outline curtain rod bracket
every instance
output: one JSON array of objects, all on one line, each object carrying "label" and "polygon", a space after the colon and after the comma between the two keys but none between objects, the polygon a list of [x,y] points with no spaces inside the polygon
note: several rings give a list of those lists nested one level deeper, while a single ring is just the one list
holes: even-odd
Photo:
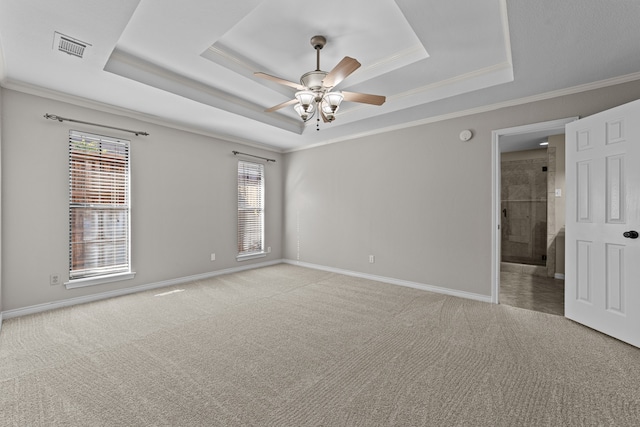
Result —
[{"label": "curtain rod bracket", "polygon": [[123,131],[135,134],[137,136],[143,135],[148,137],[149,133],[141,131],[138,131],[120,128],[104,125],[88,122],[71,119],[47,113],[44,116],[44,118],[54,120],[61,122],[66,121],[95,126],[107,128],[117,130]]},{"label": "curtain rod bracket", "polygon": [[235,155],[239,155],[238,154],[247,156],[257,158],[264,160],[268,162],[274,162],[275,164],[276,160],[275,159],[271,159],[259,156],[249,154],[240,152],[235,150],[231,152]]}]

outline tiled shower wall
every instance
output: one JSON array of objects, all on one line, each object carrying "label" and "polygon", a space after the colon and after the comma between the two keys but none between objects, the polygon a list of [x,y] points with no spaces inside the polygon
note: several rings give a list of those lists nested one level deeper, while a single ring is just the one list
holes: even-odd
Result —
[{"label": "tiled shower wall", "polygon": [[564,270],[565,238],[564,234],[565,220],[565,136],[562,134],[549,137],[548,156],[548,201],[547,230],[547,277],[564,278],[565,268]]},{"label": "tiled shower wall", "polygon": [[[502,261],[522,264],[547,265],[547,229],[548,161],[546,149],[519,153],[515,159],[507,153],[503,155],[501,170],[502,177],[501,181],[502,239],[501,245]],[[521,158],[529,155],[533,158]]]}]

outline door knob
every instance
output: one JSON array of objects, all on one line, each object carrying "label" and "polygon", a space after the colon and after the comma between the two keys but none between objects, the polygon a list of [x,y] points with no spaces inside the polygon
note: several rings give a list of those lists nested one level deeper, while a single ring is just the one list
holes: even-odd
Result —
[{"label": "door knob", "polygon": [[635,239],[639,237],[639,233],[636,231],[635,231],[631,230],[633,231],[628,231],[623,233],[623,236],[626,238]]}]

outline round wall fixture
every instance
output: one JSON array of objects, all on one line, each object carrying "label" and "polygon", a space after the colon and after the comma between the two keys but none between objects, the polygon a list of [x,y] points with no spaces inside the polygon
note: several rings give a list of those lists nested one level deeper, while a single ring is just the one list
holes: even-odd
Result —
[{"label": "round wall fixture", "polygon": [[473,135],[471,131],[469,130],[464,130],[460,133],[459,137],[461,141],[467,141],[471,139]]}]

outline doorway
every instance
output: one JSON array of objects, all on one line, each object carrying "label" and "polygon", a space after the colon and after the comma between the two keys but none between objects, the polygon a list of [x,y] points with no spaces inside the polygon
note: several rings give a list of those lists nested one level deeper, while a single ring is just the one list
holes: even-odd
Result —
[{"label": "doorway", "polygon": [[[564,222],[556,221],[556,214],[564,216],[564,174],[561,183],[556,184],[556,169],[564,172],[564,145],[557,142],[559,137],[564,143],[564,126],[578,118],[569,118],[493,131],[492,139],[492,227],[492,301],[559,315],[564,313],[563,283],[564,273]],[[550,146],[543,146],[539,144],[550,141]],[[512,163],[502,163],[503,157]]]}]

